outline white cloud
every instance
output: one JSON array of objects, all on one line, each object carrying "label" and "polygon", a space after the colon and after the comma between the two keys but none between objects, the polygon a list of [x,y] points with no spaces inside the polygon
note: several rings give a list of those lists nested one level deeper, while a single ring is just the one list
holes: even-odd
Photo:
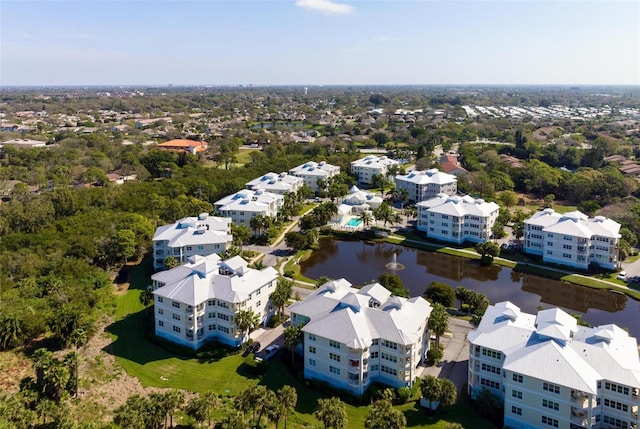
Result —
[{"label": "white cloud", "polygon": [[347,4],[341,3],[337,3],[330,0],[296,0],[295,4],[299,7],[306,8],[322,12],[326,14],[348,14],[354,11],[353,6]]}]

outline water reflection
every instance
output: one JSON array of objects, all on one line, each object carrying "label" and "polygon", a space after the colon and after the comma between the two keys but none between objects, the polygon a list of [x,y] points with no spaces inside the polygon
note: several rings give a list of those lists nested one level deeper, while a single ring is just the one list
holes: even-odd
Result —
[{"label": "water reflection", "polygon": [[[398,274],[413,296],[422,294],[431,281],[441,281],[454,287],[463,286],[486,294],[491,302],[510,300],[527,312],[535,312],[540,305],[545,308],[559,306],[573,313],[584,313],[584,319],[593,324],[615,323],[623,327],[628,327],[633,336],[640,337],[640,326],[637,322],[640,309],[640,303],[629,299],[624,295],[604,290],[587,288],[568,283],[515,272],[509,268],[492,265],[488,267],[481,266],[478,261],[442,254],[407,248],[387,243],[379,244],[321,239],[319,250],[314,252],[309,259],[301,264],[301,272],[310,279],[325,276],[332,278],[344,277],[354,284],[359,285],[369,282],[385,271]],[[405,266],[405,270],[395,272],[384,268],[397,251],[397,261]]]}]

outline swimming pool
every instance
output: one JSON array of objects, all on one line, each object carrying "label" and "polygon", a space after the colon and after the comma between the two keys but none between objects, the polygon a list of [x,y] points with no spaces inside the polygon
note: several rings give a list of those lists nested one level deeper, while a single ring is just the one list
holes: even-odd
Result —
[{"label": "swimming pool", "polygon": [[347,223],[346,225],[352,227],[357,227],[361,225],[362,221],[361,219],[353,218],[351,218]]}]

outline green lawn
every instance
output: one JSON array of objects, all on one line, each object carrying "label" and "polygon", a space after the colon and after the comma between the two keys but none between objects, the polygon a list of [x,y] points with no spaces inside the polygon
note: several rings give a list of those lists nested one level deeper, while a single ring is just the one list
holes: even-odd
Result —
[{"label": "green lawn", "polygon": [[[144,308],[139,299],[141,293],[150,282],[151,260],[147,259],[132,269],[130,278],[131,288],[117,299],[116,321],[109,329],[113,336],[114,341],[110,349],[128,374],[139,379],[144,386],[175,388],[198,392],[213,391],[222,395],[234,395],[253,385],[263,384],[275,391],[284,385],[290,385],[297,389],[298,403],[295,414],[289,419],[289,427],[296,428],[320,425],[313,415],[318,399],[325,396],[301,383],[291,374],[282,361],[276,359],[270,362],[268,372],[262,377],[253,376],[242,370],[242,358],[240,354],[202,353],[193,358],[179,357],[148,341],[143,334],[144,324]],[[459,422],[467,428],[490,429],[495,427],[477,417],[474,411],[464,404],[457,404],[439,418],[430,417],[413,402],[398,407],[407,417],[408,427],[431,429],[443,428],[447,422]],[[348,427],[363,427],[368,409],[364,406],[347,405]]]}]

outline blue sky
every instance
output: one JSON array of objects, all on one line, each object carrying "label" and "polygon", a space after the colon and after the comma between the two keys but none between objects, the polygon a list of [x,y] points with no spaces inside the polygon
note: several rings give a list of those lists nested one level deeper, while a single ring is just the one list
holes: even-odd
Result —
[{"label": "blue sky", "polygon": [[640,84],[640,1],[507,1],[299,0],[221,1],[217,0],[173,1],[138,0],[124,1],[85,0],[67,1],[0,0],[0,85],[206,84],[210,85],[426,84]]}]

